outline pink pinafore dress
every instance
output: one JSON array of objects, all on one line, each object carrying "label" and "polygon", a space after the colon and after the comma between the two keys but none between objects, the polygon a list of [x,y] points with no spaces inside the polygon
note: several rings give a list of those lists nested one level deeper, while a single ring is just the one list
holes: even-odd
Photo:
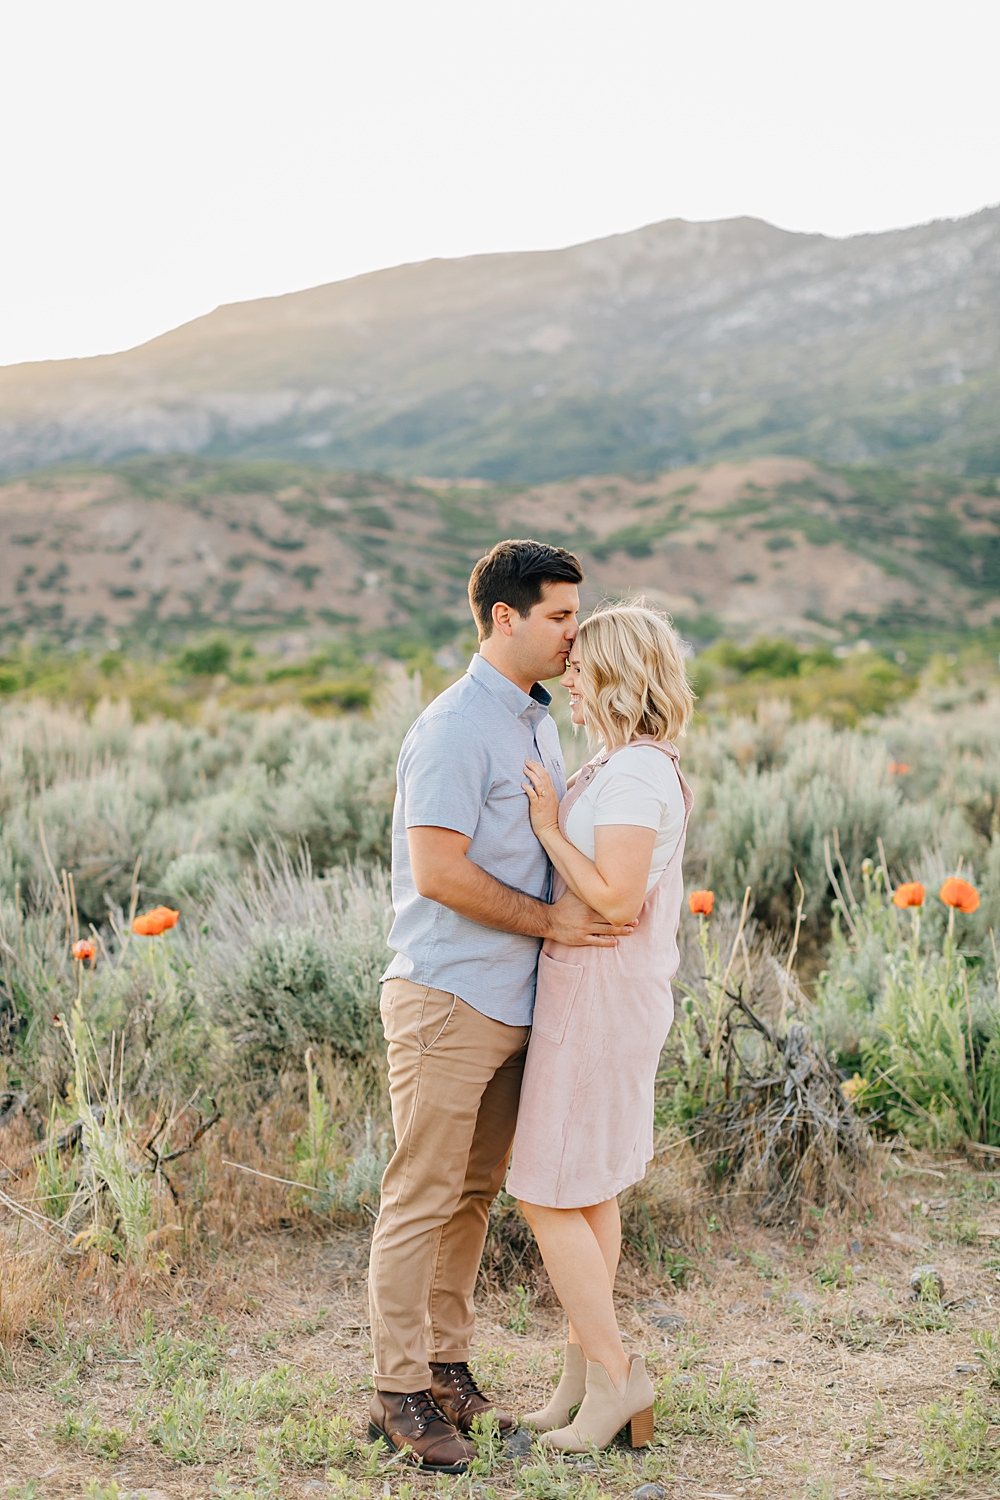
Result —
[{"label": "pink pinafore dress", "polygon": [[[683,895],[682,859],[693,796],[680,771],[674,745],[642,735],[630,743],[653,745],[673,761],[683,793],[685,816],[681,837],[661,877],[646,896],[636,931],[613,948],[574,947],[546,940],[540,955],[535,1007],[523,1081],[507,1191],[523,1201],[558,1208],[578,1208],[604,1202],[642,1178],[653,1153],[654,1088],[660,1055],[674,1017],[671,981],[679,961],[677,934]],[[575,800],[616,750],[599,754],[581,772],[559,807],[559,825],[565,837],[567,816]],[[553,895],[556,900],[566,887],[557,874]]]}]

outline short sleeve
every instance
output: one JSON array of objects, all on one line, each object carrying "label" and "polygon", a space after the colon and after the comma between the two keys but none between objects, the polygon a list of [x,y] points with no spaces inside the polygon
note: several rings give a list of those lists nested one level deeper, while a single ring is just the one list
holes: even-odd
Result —
[{"label": "short sleeve", "polygon": [[429,826],[448,828],[471,838],[475,833],[489,790],[491,777],[489,752],[482,735],[463,715],[441,712],[418,722],[408,736],[401,751],[398,768],[398,780],[404,801],[406,827]]},{"label": "short sleeve", "polygon": [[624,750],[608,765],[608,772],[597,789],[594,806],[594,826],[639,826],[658,831],[666,825],[671,801],[669,777],[677,784],[678,798],[680,794],[673,763],[656,750],[656,761],[638,751]]}]

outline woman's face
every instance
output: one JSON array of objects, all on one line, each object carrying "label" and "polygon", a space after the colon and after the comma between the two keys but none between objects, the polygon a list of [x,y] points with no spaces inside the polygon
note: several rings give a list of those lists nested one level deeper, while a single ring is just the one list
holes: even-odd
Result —
[{"label": "woman's face", "polygon": [[571,720],[574,725],[580,726],[584,725],[583,704],[583,690],[581,678],[579,644],[574,640],[566,665],[566,670],[560,681],[561,686],[568,690],[570,699]]}]

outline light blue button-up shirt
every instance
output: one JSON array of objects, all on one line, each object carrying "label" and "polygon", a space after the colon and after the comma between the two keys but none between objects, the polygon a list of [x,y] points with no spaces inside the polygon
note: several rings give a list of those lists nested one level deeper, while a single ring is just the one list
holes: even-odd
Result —
[{"label": "light blue button-up shirt", "polygon": [[546,765],[560,798],[565,792],[565,771],[556,727],[548,712],[550,695],[537,683],[528,695],[476,653],[465,676],[433,701],[408,731],[398,760],[392,841],[392,892],[395,917],[387,943],[398,954],[382,978],[404,977],[459,996],[484,1015],[513,1026],[529,1025],[532,1016],[540,939],[488,929],[417,893],[410,862],[407,829],[416,826],[442,826],[470,837],[469,859],[507,886],[540,899],[548,899],[552,872],[545,852],[532,831],[523,784],[525,759],[536,759]]}]

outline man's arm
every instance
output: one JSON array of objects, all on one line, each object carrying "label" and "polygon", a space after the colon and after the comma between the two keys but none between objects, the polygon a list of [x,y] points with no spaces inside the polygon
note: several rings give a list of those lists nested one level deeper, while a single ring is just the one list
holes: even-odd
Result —
[{"label": "man's arm", "polygon": [[408,828],[410,862],[419,895],[438,902],[466,918],[492,929],[559,941],[574,946],[616,946],[619,937],[631,934],[635,924],[612,925],[569,892],[552,905],[505,886],[466,857],[472,839],[460,833],[443,827],[421,826]]}]

